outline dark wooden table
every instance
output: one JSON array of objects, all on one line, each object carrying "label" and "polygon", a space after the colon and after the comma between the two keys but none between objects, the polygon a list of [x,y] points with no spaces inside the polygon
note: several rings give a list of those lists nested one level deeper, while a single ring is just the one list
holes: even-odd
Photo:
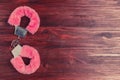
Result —
[{"label": "dark wooden table", "polygon": [[[0,0],[0,80],[120,80],[120,0]],[[9,16],[14,9],[19,6],[24,6],[22,5],[26,5],[31,7],[35,9],[39,14],[41,21],[41,25],[38,32],[34,35],[28,34],[26,38],[22,39],[21,42],[22,45],[26,44],[30,45],[34,47],[39,51],[41,58],[41,65],[39,69],[33,74],[29,75],[23,75],[17,72],[12,66],[9,60],[13,57],[10,51],[10,45],[12,40],[17,38],[14,34],[13,36],[14,28],[15,27],[10,26],[7,22]],[[29,22],[28,18],[23,17],[22,20],[21,25],[25,27],[28,23]]]}]

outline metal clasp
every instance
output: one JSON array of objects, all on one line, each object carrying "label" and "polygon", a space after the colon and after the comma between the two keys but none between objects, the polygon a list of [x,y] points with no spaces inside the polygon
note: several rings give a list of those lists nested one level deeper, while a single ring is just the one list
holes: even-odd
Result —
[{"label": "metal clasp", "polygon": [[20,45],[20,39],[21,37],[25,37],[27,33],[27,30],[19,26],[15,26],[15,29],[14,34],[18,36],[19,37],[11,42],[11,47],[13,47],[13,48],[17,46],[19,43]]},{"label": "metal clasp", "polygon": [[25,37],[27,33],[27,30],[19,26],[16,26],[15,29],[14,34],[20,37]]}]

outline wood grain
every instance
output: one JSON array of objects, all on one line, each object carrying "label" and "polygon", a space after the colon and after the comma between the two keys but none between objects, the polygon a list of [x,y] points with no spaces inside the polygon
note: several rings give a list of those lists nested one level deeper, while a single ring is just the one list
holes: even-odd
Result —
[{"label": "wood grain", "polygon": [[[120,80],[120,24],[120,0],[10,0],[0,0],[0,66],[0,80],[56,80]],[[14,27],[10,26],[7,22],[9,16],[14,9],[19,6],[24,6],[22,5],[26,5],[31,7],[35,9],[38,13],[41,19],[41,23],[40,27],[38,31],[35,35],[28,34],[26,38],[22,39],[21,42],[22,45],[26,44],[30,45],[34,47],[39,51],[41,58],[41,65],[37,72],[31,75],[24,75],[20,74],[14,69],[10,63],[10,59],[14,56],[10,53],[10,44],[13,39],[16,39],[16,37],[17,36],[13,35],[14,30]],[[20,24],[24,27],[28,24],[29,20],[24,18]]]}]

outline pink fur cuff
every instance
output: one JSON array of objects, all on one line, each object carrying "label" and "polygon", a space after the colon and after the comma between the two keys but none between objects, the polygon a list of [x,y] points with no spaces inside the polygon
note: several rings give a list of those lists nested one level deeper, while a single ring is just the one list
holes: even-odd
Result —
[{"label": "pink fur cuff", "polygon": [[[33,73],[39,68],[40,64],[40,60],[39,53],[38,54],[37,50],[30,46],[26,45],[25,44],[22,48],[22,49],[19,56],[16,57],[11,59],[11,62],[14,68],[19,72],[23,74],[32,74]],[[25,65],[23,59],[22,61],[22,57],[26,57],[31,59],[29,65]]]},{"label": "pink fur cuff", "polygon": [[39,16],[35,10],[27,6],[21,6],[17,8],[11,13],[11,14],[8,20],[8,23],[14,26],[20,26],[21,17],[26,16],[29,18],[30,18],[30,22],[26,28],[26,30],[33,34],[36,32],[37,32],[38,29],[40,25],[40,21]]}]

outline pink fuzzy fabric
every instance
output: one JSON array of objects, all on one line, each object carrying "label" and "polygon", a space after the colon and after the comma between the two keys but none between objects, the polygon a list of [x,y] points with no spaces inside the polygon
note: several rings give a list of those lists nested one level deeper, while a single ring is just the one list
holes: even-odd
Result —
[{"label": "pink fuzzy fabric", "polygon": [[29,18],[30,18],[30,22],[28,26],[26,28],[30,33],[35,34],[33,33],[37,32],[38,28],[39,28],[40,22],[39,16],[35,10],[27,6],[21,6],[17,8],[11,13],[11,14],[8,20],[8,23],[15,26],[19,26],[20,25],[21,17],[26,16]]},{"label": "pink fuzzy fabric", "polygon": [[[24,45],[22,48],[21,52],[19,56],[11,59],[11,63],[17,71],[23,74],[32,74],[33,73],[39,68],[40,64],[40,58],[39,54],[35,48],[34,50],[34,48],[27,45]],[[25,65],[24,62],[21,57],[26,57],[31,59],[30,64],[29,65]]]}]

